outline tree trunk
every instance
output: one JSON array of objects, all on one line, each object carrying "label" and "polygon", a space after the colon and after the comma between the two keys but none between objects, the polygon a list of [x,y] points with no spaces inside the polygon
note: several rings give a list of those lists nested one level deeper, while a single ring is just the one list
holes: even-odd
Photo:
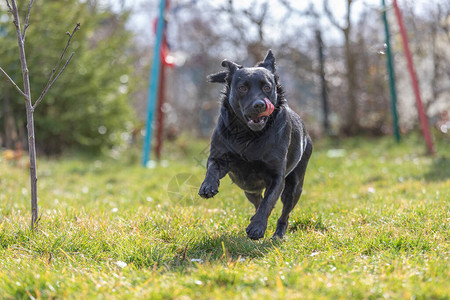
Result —
[{"label": "tree trunk", "polygon": [[356,59],[353,54],[351,40],[351,31],[352,27],[351,18],[351,11],[353,0],[346,0],[346,22],[344,26],[340,25],[329,8],[328,0],[323,0],[324,8],[330,22],[344,34],[345,41],[344,52],[346,66],[347,96],[345,109],[344,116],[345,119],[340,131],[346,135],[352,135],[357,134],[360,130],[358,115],[358,105],[356,95],[357,84],[356,63]]},{"label": "tree trunk", "polygon": [[33,111],[31,106],[31,102],[27,102],[27,126],[28,140],[28,144],[30,163],[30,172],[31,194],[31,229],[37,229],[38,223],[38,216],[37,193],[37,183],[36,160],[36,153],[34,127],[34,120]]},{"label": "tree trunk", "polygon": [[318,49],[319,63],[319,71],[321,86],[322,107],[323,115],[323,129],[325,135],[331,135],[330,127],[329,122],[329,110],[328,97],[327,86],[325,76],[325,60],[323,50],[323,43],[320,30],[316,30],[316,36]]},{"label": "tree trunk", "polygon": [[358,110],[357,100],[355,95],[357,87],[357,82],[355,66],[355,58],[353,54],[352,47],[350,39],[350,25],[344,30],[345,42],[345,47],[346,73],[348,88],[347,93],[348,101],[348,105],[346,115],[346,120],[344,124],[343,130],[345,134],[349,135],[353,135],[359,132],[359,125],[357,116]]},{"label": "tree trunk", "polygon": [[65,63],[57,73],[72,38],[75,33],[80,27],[80,23],[77,23],[71,34],[67,32],[69,38],[63,51],[55,67],[52,72],[48,82],[40,96],[33,105],[31,95],[29,76],[29,72],[26,59],[24,43],[25,41],[26,31],[29,25],[29,18],[33,0],[31,0],[28,6],[28,12],[26,16],[23,31],[21,29],[19,14],[15,0],[7,0],[6,4],[13,16],[19,48],[21,66],[22,70],[24,88],[23,92],[10,76],[0,67],[0,70],[11,83],[20,93],[24,98],[26,107],[27,119],[27,136],[30,164],[31,199],[31,230],[37,230],[39,221],[38,216],[37,192],[36,152],[34,126],[34,111],[53,84],[62,73],[75,53],[72,53]]},{"label": "tree trunk", "polygon": [[[12,13],[14,17],[14,21],[18,41],[22,71],[24,87],[25,100],[27,116],[27,125],[28,143],[30,163],[30,172],[31,194],[31,230],[36,230],[38,225],[37,187],[35,141],[34,126],[34,120],[33,116],[34,110],[32,103],[29,76],[29,71],[27,65],[24,43],[25,31],[28,25],[27,22],[24,26],[24,31],[22,34],[21,31],[18,10],[15,1],[11,1],[12,7]],[[27,21],[28,19],[29,13],[27,16]]]}]

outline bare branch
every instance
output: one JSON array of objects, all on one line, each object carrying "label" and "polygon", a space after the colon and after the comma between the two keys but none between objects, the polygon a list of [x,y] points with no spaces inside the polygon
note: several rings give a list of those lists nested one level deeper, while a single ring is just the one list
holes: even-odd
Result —
[{"label": "bare branch", "polygon": [[74,54],[73,52],[71,55],[55,78],[54,77],[69,46],[72,38],[74,34],[78,31],[80,27],[80,23],[77,23],[72,32],[72,33],[67,32],[66,34],[70,37],[69,38],[63,51],[57,63],[53,69],[48,81],[46,85],[41,94],[33,106],[34,110],[39,104],[47,93],[50,88],[53,84],[58,78],[64,70]]},{"label": "bare branch", "polygon": [[[257,16],[250,11],[246,9],[243,10],[243,14],[247,16],[248,19],[258,27],[258,33],[260,41],[264,41],[264,36],[263,27],[268,8],[268,4],[269,3],[265,2],[262,5],[262,10],[261,15]],[[254,7],[254,5],[251,6]]]},{"label": "bare branch", "polygon": [[[243,12],[248,18],[251,22],[257,24],[257,25],[261,25],[264,21],[265,15],[266,17],[268,7],[268,3],[266,2],[265,1],[262,5],[262,11],[260,16],[256,16],[253,12],[247,9],[244,9]],[[253,5],[252,7],[254,7]]]},{"label": "bare branch", "polygon": [[19,43],[19,48],[22,41],[20,31],[20,22],[18,14],[18,12],[15,0],[12,0],[12,4],[7,0],[7,4],[9,11],[13,16],[13,23],[15,26],[18,39]]},{"label": "bare branch", "polygon": [[309,3],[309,7],[304,10],[297,9],[290,4],[292,3],[288,0],[279,0],[280,4],[285,7],[287,11],[287,15],[295,14],[299,16],[304,16],[306,17],[311,16],[316,19],[320,18],[319,17],[319,15],[315,10],[313,3]]},{"label": "bare branch", "polygon": [[351,24],[351,14],[352,4],[353,0],[347,0],[347,9],[346,22],[347,22],[345,30],[350,30]]},{"label": "bare branch", "polygon": [[71,34],[68,32],[65,33],[69,36],[69,38],[63,51],[55,67],[52,72],[52,76],[55,74],[56,70],[59,66],[70,44],[72,38],[76,31],[78,31],[80,28],[80,23],[77,23],[73,30]]},{"label": "bare branch", "polygon": [[218,13],[220,13],[226,12],[229,19],[229,20],[232,25],[234,30],[238,32],[240,38],[238,38],[239,41],[243,39],[244,41],[246,38],[246,33],[243,29],[244,26],[240,23],[240,18],[237,18],[233,16],[237,13],[235,10],[233,6],[233,0],[229,0],[227,4],[222,6],[218,9],[213,12],[220,14]]},{"label": "bare branch", "polygon": [[22,36],[22,40],[25,40],[26,31],[29,26],[29,18],[32,5],[34,0],[31,0],[29,5],[28,10],[26,17],[23,31]]},{"label": "bare branch", "polygon": [[324,0],[323,2],[324,10],[330,22],[336,27],[342,31],[346,30],[345,29],[336,19],[332,12],[331,12],[329,7],[328,0]]},{"label": "bare branch", "polygon": [[72,58],[74,54],[73,52],[68,59],[65,64],[57,75],[53,80],[54,81],[49,82],[38,99],[32,107],[33,107],[34,110],[39,105],[43,98],[54,83],[59,77],[65,69],[68,64]]},{"label": "bare branch", "polygon": [[7,4],[12,14],[14,19],[13,23],[14,23],[16,29],[16,33],[19,47],[20,59],[22,70],[22,75],[23,79],[24,87],[23,91],[26,96],[27,108],[29,104],[31,107],[31,95],[29,77],[29,71],[27,65],[25,50],[24,42],[22,38],[20,25],[20,21],[17,6],[15,0],[11,0],[11,6],[8,0]]},{"label": "bare branch", "polygon": [[0,70],[8,80],[15,88],[19,93],[27,99],[28,97],[17,85],[9,75],[0,67]]},{"label": "bare branch", "polygon": [[7,6],[9,10],[9,12],[12,12],[12,10],[11,6],[9,2],[9,0],[6,0]]}]

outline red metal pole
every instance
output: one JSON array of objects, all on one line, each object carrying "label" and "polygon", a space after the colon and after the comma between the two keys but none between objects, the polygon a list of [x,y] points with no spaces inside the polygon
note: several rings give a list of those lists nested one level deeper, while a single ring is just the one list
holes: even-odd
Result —
[{"label": "red metal pole", "polygon": [[[165,73],[166,65],[164,49],[168,50],[166,37],[167,21],[165,15],[163,16],[159,16],[164,18],[165,23],[162,41],[162,45],[160,55],[160,63],[159,86],[158,101],[157,105],[156,136],[156,142],[154,147],[155,155],[156,159],[159,161],[161,157],[162,146],[163,142],[164,116],[163,107],[165,100]],[[170,5],[170,1],[166,0],[164,10],[166,14]]]},{"label": "red metal pole", "polygon": [[400,10],[396,0],[393,0],[394,9],[398,22],[402,39],[403,46],[405,54],[407,61],[408,69],[410,74],[414,92],[415,94],[416,104],[422,128],[423,135],[425,139],[428,151],[429,154],[433,155],[434,153],[433,143],[429,129],[427,117],[424,110],[420,94],[420,91],[417,77],[415,72],[412,58],[409,47],[407,35]]},{"label": "red metal pole", "polygon": [[[161,62],[160,74],[159,87],[158,99],[157,110],[157,124],[156,122],[157,128],[156,136],[155,153],[156,159],[159,161],[161,157],[161,153],[163,141],[163,129],[164,125],[163,123],[164,119],[163,106],[165,99],[165,68],[166,70],[165,62]],[[163,59],[163,57],[160,58]]]}]

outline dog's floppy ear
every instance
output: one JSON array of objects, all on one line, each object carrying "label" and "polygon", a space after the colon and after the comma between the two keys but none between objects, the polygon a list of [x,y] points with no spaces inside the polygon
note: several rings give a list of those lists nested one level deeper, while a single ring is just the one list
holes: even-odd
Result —
[{"label": "dog's floppy ear", "polygon": [[229,71],[223,71],[213,74],[207,76],[207,81],[213,83],[225,83],[226,81],[226,79],[229,73]]},{"label": "dog's floppy ear", "polygon": [[224,60],[223,60],[221,64],[223,67],[227,67],[230,73],[231,74],[232,74],[238,69],[242,68],[243,67],[233,62],[229,61],[226,59]]},{"label": "dog's floppy ear", "polygon": [[231,81],[230,78],[230,74],[231,75],[238,69],[242,68],[242,66],[235,63],[227,60],[223,60],[221,65],[229,69],[226,71],[222,71],[214,74],[208,75],[207,80],[209,81],[207,82],[226,83],[227,81]]},{"label": "dog's floppy ear", "polygon": [[263,67],[267,69],[273,73],[275,73],[276,70],[275,65],[275,58],[272,52],[273,51],[269,49],[267,54],[263,61],[258,64],[259,67]]}]

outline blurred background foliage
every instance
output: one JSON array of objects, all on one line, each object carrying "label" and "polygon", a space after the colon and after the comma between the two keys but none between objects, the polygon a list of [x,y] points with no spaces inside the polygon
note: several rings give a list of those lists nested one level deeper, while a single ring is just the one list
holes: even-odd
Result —
[{"label": "blurred background foliage", "polygon": [[[359,135],[376,136],[392,134],[392,123],[386,66],[384,30],[381,17],[381,2],[373,0],[331,0],[300,2],[283,0],[249,1],[172,0],[167,17],[168,25],[167,38],[176,66],[166,71],[165,138],[174,139],[184,134],[197,137],[209,137],[217,118],[221,86],[206,83],[206,76],[222,69],[220,63],[224,57],[249,67],[262,59],[269,47],[275,52],[280,79],[286,90],[290,106],[304,118],[310,132],[315,138],[327,135],[322,125],[323,119],[316,33],[321,30],[324,42],[325,74],[329,97],[331,134],[338,137]],[[154,38],[153,21],[157,15],[159,0],[126,1],[122,0],[49,0],[34,2],[26,44],[34,100],[38,97],[66,42],[65,31],[71,31],[78,21],[82,29],[76,34],[69,50],[77,52],[70,64],[35,113],[38,151],[49,154],[60,153],[70,148],[88,151],[116,150],[141,139],[146,116],[147,94]],[[450,131],[450,3],[444,0],[426,1],[399,1],[404,16],[428,117],[435,130],[435,138],[449,139]],[[0,81],[0,146],[11,148],[26,144],[24,101],[3,77]],[[396,73],[400,124],[402,133],[418,130],[419,124],[396,21],[392,10],[388,9]],[[3,0],[0,4],[0,64],[20,86],[21,79],[15,31]],[[25,2],[20,3],[23,16],[27,7]]]}]

